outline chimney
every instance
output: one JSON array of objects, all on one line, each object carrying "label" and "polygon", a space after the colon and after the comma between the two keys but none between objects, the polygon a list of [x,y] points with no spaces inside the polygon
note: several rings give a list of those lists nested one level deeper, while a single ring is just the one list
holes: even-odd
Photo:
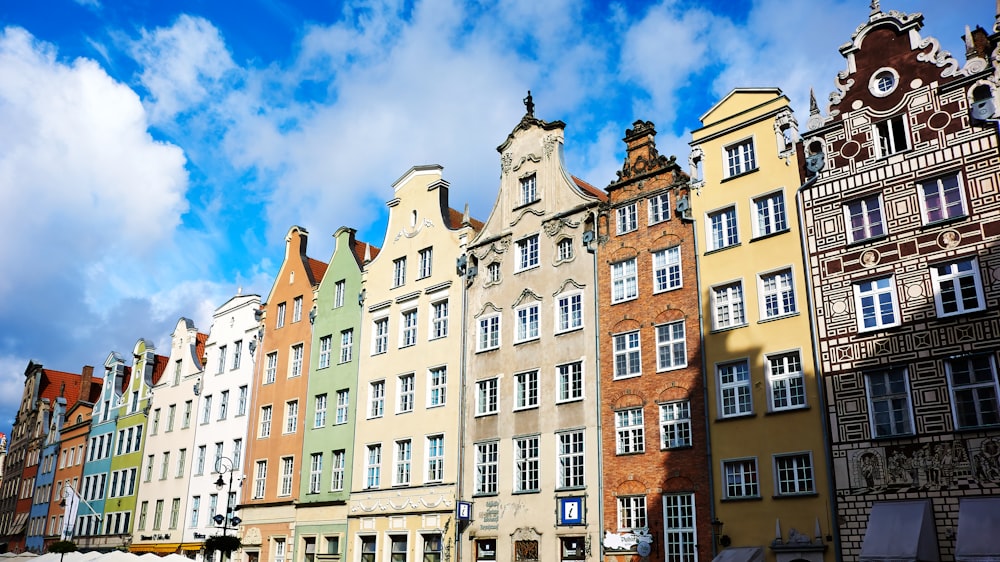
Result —
[{"label": "chimney", "polygon": [[90,397],[90,392],[93,376],[94,367],[86,364],[82,369],[78,400],[79,401],[89,401]]}]

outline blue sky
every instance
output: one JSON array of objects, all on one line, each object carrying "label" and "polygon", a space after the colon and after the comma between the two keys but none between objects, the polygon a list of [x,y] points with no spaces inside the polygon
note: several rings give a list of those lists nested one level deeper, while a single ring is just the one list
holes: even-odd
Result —
[{"label": "blue sky", "polygon": [[[169,333],[182,315],[208,333],[212,311],[240,289],[265,296],[283,254],[285,233],[293,223],[308,228],[310,256],[327,261],[333,249],[332,235],[342,224],[356,228],[361,239],[381,246],[391,184],[414,164],[441,164],[450,183],[453,208],[469,203],[474,216],[485,220],[495,198],[499,175],[498,146],[523,115],[522,97],[531,89],[538,118],[566,121],[566,163],[570,172],[602,188],[613,179],[623,157],[621,136],[636,118],[656,123],[660,151],[687,162],[689,134],[702,114],[733,87],[780,86],[790,97],[803,128],[808,114],[808,88],[814,87],[822,108],[845,61],[836,50],[869,15],[868,0],[734,0],[590,3],[577,0],[485,2],[455,0],[339,2],[316,0],[33,0],[0,0],[0,431],[8,431],[20,397],[25,366],[31,358],[53,369],[79,372],[84,364],[99,366],[112,349],[126,354],[141,336],[169,354]],[[964,62],[963,26],[993,27],[994,7],[989,1],[882,0],[882,9],[925,14],[924,36],[932,36]]]}]

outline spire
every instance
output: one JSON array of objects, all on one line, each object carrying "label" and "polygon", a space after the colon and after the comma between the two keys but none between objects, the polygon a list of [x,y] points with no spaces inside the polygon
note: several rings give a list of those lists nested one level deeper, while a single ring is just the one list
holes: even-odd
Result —
[{"label": "spire", "polygon": [[819,110],[817,102],[814,94],[814,90],[810,87],[810,115],[819,115]]}]

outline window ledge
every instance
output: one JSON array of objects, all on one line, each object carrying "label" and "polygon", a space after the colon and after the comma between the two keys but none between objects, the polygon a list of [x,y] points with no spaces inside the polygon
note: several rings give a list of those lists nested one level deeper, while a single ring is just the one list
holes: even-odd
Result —
[{"label": "window ledge", "polygon": [[564,330],[554,332],[554,335],[557,336],[568,334],[576,332],[583,330],[583,325],[571,328]]},{"label": "window ledge", "polygon": [[758,167],[756,167],[745,171],[738,174],[726,177],[720,180],[720,184],[746,176],[755,172],[759,171],[761,169]]},{"label": "window ledge", "polygon": [[763,497],[759,496],[737,497],[730,498],[726,497],[722,498],[719,500],[724,503],[729,502],[738,502],[761,501]]},{"label": "window ledge", "polygon": [[491,352],[492,351],[496,351],[500,349],[499,346],[498,347],[494,347],[490,348],[476,350],[475,354]]},{"label": "window ledge", "polygon": [[705,251],[702,255],[706,256],[714,254],[727,250],[739,247],[743,244],[741,242],[737,242],[723,247]]},{"label": "window ledge", "polygon": [[534,494],[538,494],[542,491],[539,489],[535,490],[532,490],[514,491],[513,490],[512,495],[519,495]]},{"label": "window ledge", "polygon": [[767,416],[787,414],[802,411],[807,411],[811,409],[809,405],[805,405],[792,408],[787,408],[776,410],[771,410],[767,411],[764,415]]},{"label": "window ledge", "polygon": [[638,299],[638,295],[635,296],[619,300],[612,300],[611,305],[614,306],[614,305],[633,301]]},{"label": "window ledge", "polygon": [[582,485],[580,486],[576,486],[556,487],[554,492],[568,492],[575,491],[586,490],[586,485]]},{"label": "window ledge", "polygon": [[888,237],[888,234],[883,234],[875,236],[859,239],[854,241],[850,241],[846,244],[846,248],[859,247],[869,243],[885,241]]},{"label": "window ledge", "polygon": [[996,428],[1000,427],[1000,424],[990,424],[988,425],[981,425],[965,427],[960,428],[956,427],[953,432],[960,433],[965,433],[996,429]]},{"label": "window ledge", "polygon": [[634,374],[622,376],[613,376],[612,382],[613,381],[618,381],[631,379],[641,377],[641,373],[636,373],[638,374]]},{"label": "window ledge", "polygon": [[475,493],[470,497],[474,498],[495,497],[499,494],[497,493]]},{"label": "window ledge", "polygon": [[774,500],[790,500],[800,498],[814,498],[819,496],[818,492],[812,492],[793,493],[785,494],[781,494],[773,495],[772,498]]},{"label": "window ledge", "polygon": [[535,410],[539,409],[539,405],[529,405],[531,406],[527,406],[516,408],[515,407],[512,411],[513,413],[517,413],[527,411]]},{"label": "window ledge", "polygon": [[737,414],[729,416],[720,416],[715,419],[716,422],[726,422],[730,421],[739,420],[756,417],[756,413],[752,412],[748,413],[742,414]]},{"label": "window ledge", "polygon": [[751,238],[750,243],[760,241],[771,238],[790,232],[790,228],[786,227],[786,228],[767,234],[761,235]]},{"label": "window ledge", "polygon": [[519,341],[515,341],[513,344],[515,347],[526,344],[534,343],[540,341],[540,336],[536,336],[529,339],[527,339]]},{"label": "window ledge", "polygon": [[541,201],[541,197],[537,197],[531,201],[518,204],[512,208],[512,211],[517,211],[521,209],[529,207]]},{"label": "window ledge", "polygon": [[969,214],[964,214],[959,216],[946,218],[930,222],[925,222],[922,226],[922,228],[926,229],[938,227],[948,224],[953,223],[960,222],[969,218]]},{"label": "window ledge", "polygon": [[710,334],[725,332],[741,328],[747,327],[749,325],[745,322],[738,325],[722,328],[714,328],[709,331]]},{"label": "window ledge", "polygon": [[684,365],[680,365],[662,369],[658,368],[655,373],[665,373],[679,370],[687,368],[688,364],[685,363]]},{"label": "window ledge", "polygon": [[789,313],[783,314],[776,316],[767,318],[763,318],[757,321],[758,324],[762,324],[799,316],[800,312],[798,311]]},{"label": "window ledge", "polygon": [[645,453],[644,449],[643,451],[636,451],[623,453],[619,453],[615,452],[616,456],[620,457],[633,456],[646,454]]},{"label": "window ledge", "polygon": [[514,271],[514,275],[518,275],[518,274],[534,270],[539,268],[541,264],[534,264],[534,265],[521,269]]},{"label": "window ledge", "polygon": [[485,418],[493,416],[497,416],[499,412],[498,411],[494,411],[492,412],[478,413],[474,414],[474,418]]},{"label": "window ledge", "polygon": [[693,449],[693,444],[689,444],[687,445],[683,445],[679,446],[662,448],[662,446],[660,450],[663,452],[680,451],[686,450]]}]

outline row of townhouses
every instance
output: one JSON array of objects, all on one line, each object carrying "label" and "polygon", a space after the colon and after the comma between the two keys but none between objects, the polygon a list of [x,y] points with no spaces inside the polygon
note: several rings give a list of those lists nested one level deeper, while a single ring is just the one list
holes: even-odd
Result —
[{"label": "row of townhouses", "polygon": [[559,560],[772,562],[854,560],[983,561],[1000,557],[1000,264],[999,33],[967,28],[964,60],[942,51],[937,40],[920,35],[923,16],[882,10],[874,1],[869,16],[840,49],[846,63],[824,113],[814,99],[803,129],[778,88],[738,88],[709,108],[692,134],[689,170],[656,150],[654,124],[640,119],[626,131],[623,167],[602,191],[563,168],[564,123],[536,118],[529,93],[523,118],[499,147],[500,183],[494,207],[483,223],[451,207],[441,166],[414,166],[394,183],[382,247],[359,241],[350,227],[335,231],[335,250],[327,262],[308,257],[306,229],[289,228],[283,260],[266,298],[239,294],[216,310],[207,336],[182,317],[163,351],[140,338],[129,357],[110,352],[101,378],[88,366],[79,375],[27,364],[22,405],[7,445],[0,495],[0,529],[9,550],[41,550],[68,536],[83,548],[183,554],[203,561],[205,538],[225,533],[240,537],[242,562],[474,562]]}]

